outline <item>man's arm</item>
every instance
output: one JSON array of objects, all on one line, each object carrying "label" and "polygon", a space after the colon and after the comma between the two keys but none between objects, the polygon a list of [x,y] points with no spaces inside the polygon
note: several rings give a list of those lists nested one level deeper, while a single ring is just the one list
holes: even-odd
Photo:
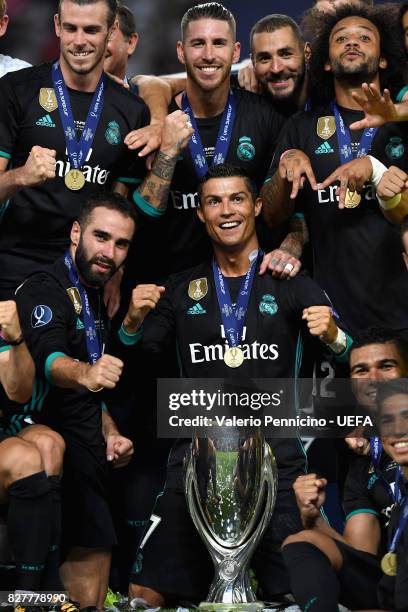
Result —
[{"label": "man's arm", "polygon": [[373,84],[364,83],[362,86],[363,92],[361,95],[356,92],[352,93],[353,98],[360,106],[365,114],[365,118],[350,125],[350,129],[357,130],[373,127],[379,127],[388,122],[408,121],[408,102],[405,95],[401,103],[395,104],[392,100],[389,90],[385,89],[383,93]]},{"label": "man's arm", "polygon": [[47,180],[55,178],[56,172],[56,151],[44,148],[34,145],[24,166],[9,170],[7,168],[10,160],[0,156],[0,203],[6,200],[22,189],[29,187],[34,187],[41,184]]},{"label": "man's arm", "polygon": [[399,226],[408,214],[408,174],[399,168],[392,165],[383,175],[376,189],[377,197],[379,201],[381,211],[385,218],[391,223]]},{"label": "man's arm", "polygon": [[102,432],[106,445],[106,456],[108,461],[113,463],[114,467],[117,468],[123,467],[128,464],[134,452],[133,443],[127,438],[121,435],[115,423],[106,408],[102,410]]},{"label": "man's arm", "polygon": [[0,327],[1,333],[6,343],[19,343],[13,346],[9,344],[4,348],[9,349],[0,352],[0,382],[10,400],[22,403],[27,401],[31,397],[35,372],[34,363],[23,338],[15,302],[13,301],[0,302]]},{"label": "man's arm", "polygon": [[265,255],[260,267],[259,274],[262,275],[268,270],[272,273],[272,276],[279,278],[294,278],[300,270],[302,265],[300,260],[305,246],[309,240],[309,234],[306,222],[303,216],[293,216],[290,221],[289,232],[282,242],[279,248]]},{"label": "man's arm", "polygon": [[119,381],[123,368],[123,362],[119,359],[107,354],[105,354],[92,365],[73,359],[67,356],[58,356],[53,359],[50,366],[48,376],[53,385],[64,388],[84,388],[95,392],[104,389],[113,389]]}]

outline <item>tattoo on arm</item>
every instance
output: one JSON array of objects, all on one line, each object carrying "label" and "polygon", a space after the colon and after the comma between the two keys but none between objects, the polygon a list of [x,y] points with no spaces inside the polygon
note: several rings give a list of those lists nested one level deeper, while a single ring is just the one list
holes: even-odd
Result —
[{"label": "tattoo on arm", "polygon": [[177,159],[159,151],[151,171],[139,188],[139,195],[157,209],[162,209],[166,208],[172,178]]},{"label": "tattoo on arm", "polygon": [[285,238],[279,248],[282,250],[287,252],[298,259],[300,259],[302,255],[304,246],[306,245],[309,240],[308,228],[304,219],[292,218],[290,224],[290,231]]},{"label": "tattoo on arm", "polygon": [[152,171],[155,176],[164,180],[171,180],[173,175],[176,159],[160,151],[159,152],[152,167]]}]

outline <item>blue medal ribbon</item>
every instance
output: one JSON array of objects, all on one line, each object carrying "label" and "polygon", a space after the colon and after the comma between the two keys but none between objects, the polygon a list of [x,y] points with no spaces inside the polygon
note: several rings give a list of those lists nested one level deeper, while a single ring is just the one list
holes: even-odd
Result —
[{"label": "blue medal ribbon", "polygon": [[88,296],[84,288],[80,282],[75,265],[69,252],[67,251],[64,255],[64,263],[68,270],[68,274],[71,284],[77,288],[80,295],[83,307],[83,320],[86,336],[86,343],[89,363],[94,364],[102,355],[101,347],[97,333],[94,315],[90,305]]},{"label": "blue medal ribbon", "polygon": [[242,279],[235,308],[233,308],[230,294],[227,282],[215,260],[213,260],[212,267],[218,302],[220,310],[222,323],[224,328],[226,339],[229,347],[234,347],[238,346],[242,338],[242,334],[248,305],[254,278],[258,257],[262,256],[262,252],[258,251],[257,256],[254,257],[244,278]]},{"label": "blue medal ribbon", "polygon": [[[235,99],[231,90],[221,120],[219,131],[217,137],[212,165],[217,165],[225,162],[231,139],[235,116]],[[208,166],[206,157],[193,112],[190,105],[186,92],[184,91],[181,104],[183,112],[189,116],[189,120],[194,130],[194,132],[189,142],[189,147],[197,176],[200,181],[204,177],[208,170]]]},{"label": "blue medal ribbon", "polygon": [[75,123],[70,103],[69,95],[60,66],[58,61],[53,64],[52,71],[52,78],[54,87],[58,100],[58,107],[60,116],[64,131],[67,151],[71,167],[75,169],[81,169],[87,159],[92,146],[98,124],[101,116],[104,103],[104,98],[105,76],[103,72],[92,99],[82,134],[79,143],[77,139]]},{"label": "blue medal ribbon", "polygon": [[340,159],[342,165],[356,158],[368,155],[372,141],[377,131],[377,128],[365,128],[362,135],[356,154],[353,153],[352,148],[350,132],[343,120],[336,102],[333,102],[332,106],[335,119]]},{"label": "blue medal ribbon", "polygon": [[388,549],[388,553],[395,553],[396,548],[399,541],[407,523],[408,519],[408,498],[405,498],[402,507],[401,513],[399,519],[398,526],[395,532]]},{"label": "blue medal ribbon", "polygon": [[370,438],[370,452],[375,472],[379,479],[381,481],[389,496],[396,504],[400,503],[402,496],[400,488],[400,483],[402,479],[401,467],[397,466],[394,487],[394,491],[389,482],[384,477],[379,467],[383,448],[381,440],[377,435]]}]

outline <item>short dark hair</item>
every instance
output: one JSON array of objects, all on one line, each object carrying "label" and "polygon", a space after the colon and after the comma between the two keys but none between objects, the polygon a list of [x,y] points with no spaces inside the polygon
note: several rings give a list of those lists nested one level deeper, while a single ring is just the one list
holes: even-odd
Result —
[{"label": "short dark hair", "polygon": [[399,395],[408,395],[408,378],[398,378],[389,380],[379,381],[376,387],[377,393],[376,398],[377,410],[379,414],[381,407],[385,400],[392,396]]},{"label": "short dark hair", "polygon": [[[114,23],[118,9],[118,5],[117,0],[102,0],[106,4],[108,8],[108,28],[111,28]],[[70,1],[80,6],[84,5],[95,4],[101,0],[65,0],[66,1]],[[64,0],[60,0],[59,0],[58,7],[58,12],[59,18],[61,15],[61,7]]]},{"label": "short dark hair", "polygon": [[0,18],[3,18],[6,13],[7,9],[7,4],[6,0],[0,0]]},{"label": "short dark hair", "polygon": [[329,46],[331,33],[338,22],[349,17],[360,17],[368,20],[378,29],[380,37],[380,53],[387,61],[387,67],[379,72],[381,89],[389,88],[392,98],[396,96],[406,78],[406,56],[400,38],[395,35],[395,15],[390,11],[381,11],[381,5],[373,8],[361,5],[345,5],[336,9],[334,13],[322,13],[316,25],[318,34],[313,43],[313,51],[309,67],[309,90],[313,107],[318,107],[331,102],[334,98],[334,80],[331,72],[326,72],[324,68],[329,58]]},{"label": "short dark hair", "polygon": [[236,34],[236,22],[232,13],[220,3],[216,2],[209,2],[207,3],[199,4],[188,9],[182,18],[181,23],[181,36],[183,41],[184,41],[187,29],[191,22],[203,19],[212,19],[226,21],[229,25],[233,35],[233,39],[235,40]]},{"label": "short dark hair", "polygon": [[378,327],[369,327],[353,335],[353,344],[350,351],[366,346],[374,344],[393,344],[396,348],[408,370],[408,341],[396,330]]},{"label": "short dark hair", "polygon": [[114,192],[102,192],[91,196],[91,197],[82,204],[78,217],[79,224],[84,228],[89,221],[89,218],[95,209],[101,207],[116,211],[133,221],[136,229],[137,221],[137,215],[134,204],[118,193]]},{"label": "short dark hair", "polygon": [[137,32],[136,27],[136,23],[134,15],[132,11],[125,5],[118,1],[117,17],[119,22],[119,31],[123,34],[124,38],[128,40],[131,36]]},{"label": "short dark hair", "polygon": [[198,195],[201,201],[201,199],[203,188],[206,182],[212,179],[225,178],[238,177],[243,178],[250,194],[254,201],[254,203],[258,195],[258,190],[254,182],[247,172],[247,170],[242,167],[226,163],[224,164],[218,164],[210,167],[203,179],[199,182],[198,189]]},{"label": "short dark hair", "polygon": [[408,2],[403,2],[399,8],[399,18],[401,21],[403,17],[408,10]]},{"label": "short dark hair", "polygon": [[251,29],[250,34],[250,48],[252,54],[253,48],[253,39],[255,34],[264,33],[264,32],[271,33],[282,28],[287,27],[291,28],[301,48],[304,44],[304,40],[303,35],[299,26],[290,16],[281,14],[271,14],[262,18],[255,23]]}]

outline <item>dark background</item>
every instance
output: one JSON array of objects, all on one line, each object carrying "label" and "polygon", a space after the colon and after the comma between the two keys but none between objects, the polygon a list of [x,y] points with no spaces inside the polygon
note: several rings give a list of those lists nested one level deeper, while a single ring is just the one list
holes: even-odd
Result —
[{"label": "dark background", "polygon": [[[180,69],[175,53],[175,44],[179,37],[179,26],[182,15],[189,7],[198,3],[191,0],[128,0],[124,2],[135,12],[140,39],[138,47],[130,65],[129,73],[152,73],[156,74],[176,72]],[[0,53],[20,58],[32,63],[40,63],[58,56],[58,45],[53,29],[53,17],[57,4],[55,0],[7,0],[10,23],[7,33],[0,41]],[[250,28],[258,19],[269,13],[285,13],[296,19],[312,4],[310,0],[272,0],[267,1],[233,0],[225,0],[223,4],[233,12],[237,20],[238,38],[242,44],[241,60],[248,56],[248,41]]]}]

